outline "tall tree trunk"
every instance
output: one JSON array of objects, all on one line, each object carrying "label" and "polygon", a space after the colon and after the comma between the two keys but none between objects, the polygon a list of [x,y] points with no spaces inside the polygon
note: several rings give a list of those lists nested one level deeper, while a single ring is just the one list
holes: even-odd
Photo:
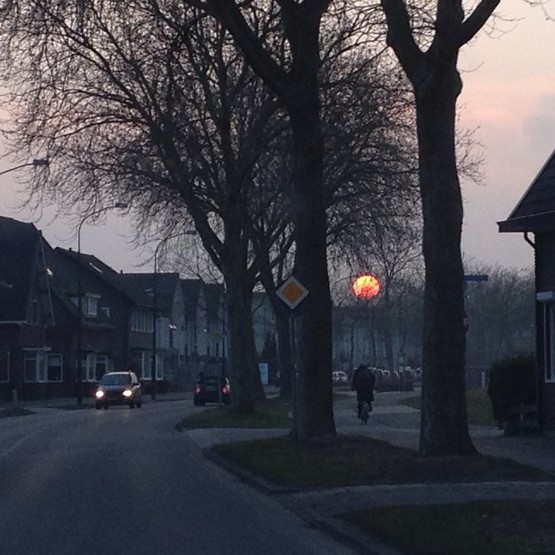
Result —
[{"label": "tall tree trunk", "polygon": [[464,454],[475,452],[468,431],[465,395],[465,346],[463,280],[463,270],[460,246],[463,214],[462,201],[455,156],[455,125],[456,101],[462,86],[455,59],[449,67],[443,67],[441,72],[428,74],[426,79],[415,85],[419,150],[420,178],[424,222],[423,247],[426,274],[424,300],[424,319],[422,401],[420,451],[424,455]]},{"label": "tall tree trunk", "polygon": [[280,374],[280,395],[284,397],[290,397],[292,393],[292,359],[291,346],[290,325],[288,316],[284,311],[282,306],[280,309],[274,311],[276,319],[278,350],[278,367]]},{"label": "tall tree trunk", "polygon": [[231,32],[254,69],[283,102],[290,118],[293,141],[293,215],[296,237],[295,275],[311,293],[303,302],[296,327],[299,351],[301,415],[297,415],[299,439],[336,432],[333,416],[331,368],[332,364],[331,301],[327,268],[326,235],[326,217],[324,203],[323,164],[323,140],[320,125],[320,110],[318,73],[320,68],[320,46],[319,35],[321,18],[331,0],[313,0],[302,2],[279,2],[284,32],[291,48],[291,67],[282,67],[277,65],[274,57],[266,51],[242,15],[237,0],[207,0],[212,12]]},{"label": "tall tree trunk", "polygon": [[305,19],[287,18],[287,31],[296,51],[291,72],[295,86],[289,88],[285,101],[290,119],[293,142],[293,205],[296,240],[295,275],[310,292],[302,304],[296,328],[299,347],[297,354],[300,370],[298,392],[303,411],[297,416],[299,438],[335,433],[332,398],[332,318],[327,261],[326,220],[323,185],[323,138],[321,130],[318,73],[320,65],[319,50],[319,16]]},{"label": "tall tree trunk", "polygon": [[256,352],[253,328],[252,301],[252,284],[243,271],[236,265],[232,264],[223,268],[224,278],[226,285],[226,301],[228,314],[229,356],[233,405],[238,412],[247,413],[253,413],[255,406],[255,401],[261,398],[264,394],[256,361]]}]

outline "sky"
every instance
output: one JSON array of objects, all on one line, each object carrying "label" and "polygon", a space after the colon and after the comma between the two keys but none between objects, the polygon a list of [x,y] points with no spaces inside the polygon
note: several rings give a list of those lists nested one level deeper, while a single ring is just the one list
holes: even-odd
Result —
[{"label": "sky", "polygon": [[[465,215],[462,248],[468,266],[499,266],[530,270],[533,266],[533,251],[521,234],[499,234],[496,222],[506,219],[555,148],[555,20],[548,19],[546,11],[555,18],[555,0],[543,7],[532,7],[523,0],[502,0],[497,12],[505,19],[497,21],[493,33],[483,32],[460,52],[459,67],[463,80],[463,90],[459,100],[459,119],[461,127],[475,130],[474,139],[479,145],[484,162],[481,168],[483,178],[480,184],[462,182]],[[93,254],[115,269],[129,272],[152,271],[148,251],[134,249],[132,245],[133,231],[129,220],[112,212],[102,225],[83,224],[81,234],[81,251]],[[76,223],[56,216],[55,208],[45,209],[41,215],[17,208],[25,198],[16,172],[0,175],[0,215],[34,223],[53,247],[77,248]],[[9,161],[0,161],[0,171],[11,168]]]}]

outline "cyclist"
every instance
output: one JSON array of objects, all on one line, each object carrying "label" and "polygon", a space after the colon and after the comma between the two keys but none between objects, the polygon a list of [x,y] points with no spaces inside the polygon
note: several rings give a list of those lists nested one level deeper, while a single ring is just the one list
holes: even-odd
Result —
[{"label": "cyclist", "polygon": [[372,411],[372,402],[374,399],[373,392],[375,384],[375,376],[366,365],[360,364],[353,374],[351,388],[356,391],[357,397],[357,401],[358,417],[360,418],[364,401],[368,404],[368,408],[369,412]]}]

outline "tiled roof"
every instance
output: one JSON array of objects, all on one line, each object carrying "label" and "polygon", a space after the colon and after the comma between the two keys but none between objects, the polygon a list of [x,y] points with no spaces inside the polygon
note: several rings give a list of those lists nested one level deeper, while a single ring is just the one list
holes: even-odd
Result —
[{"label": "tiled roof", "polygon": [[555,151],[545,164],[537,176],[507,219],[498,223],[500,232],[513,232],[542,231],[555,229]]},{"label": "tiled roof", "polygon": [[40,233],[33,224],[20,222],[10,218],[0,217],[0,321],[22,321],[26,320],[31,287],[36,263],[42,237]]},{"label": "tiled roof", "polygon": [[[155,277],[153,273],[125,273],[118,274],[119,288],[124,291],[138,304],[145,306],[152,306],[153,300],[154,281]],[[171,307],[174,297],[175,291],[179,282],[179,273],[160,273],[156,273],[156,282],[157,304],[158,308],[167,309]]]}]

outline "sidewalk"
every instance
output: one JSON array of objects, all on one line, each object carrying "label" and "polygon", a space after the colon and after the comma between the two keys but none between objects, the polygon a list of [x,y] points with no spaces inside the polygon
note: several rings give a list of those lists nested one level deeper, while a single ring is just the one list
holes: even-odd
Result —
[{"label": "sidewalk", "polygon": [[[253,485],[266,492],[307,522],[332,534],[361,552],[370,555],[402,555],[340,519],[340,515],[349,512],[391,505],[411,505],[507,499],[555,499],[555,436],[504,436],[502,432],[494,427],[471,427],[470,432],[474,443],[479,452],[483,454],[507,458],[554,474],[553,481],[535,482],[444,483],[430,484],[386,485],[349,487],[296,491],[289,491],[271,486],[251,477],[242,477]],[[334,409],[337,433],[364,435],[389,442],[402,447],[418,449],[420,411],[397,404],[398,400],[411,394],[406,392],[377,394],[374,410],[367,425],[363,425],[357,420],[354,410],[354,400],[347,398],[336,402]],[[285,435],[290,430],[228,430],[200,429],[185,432],[202,448],[219,443]]]}]

